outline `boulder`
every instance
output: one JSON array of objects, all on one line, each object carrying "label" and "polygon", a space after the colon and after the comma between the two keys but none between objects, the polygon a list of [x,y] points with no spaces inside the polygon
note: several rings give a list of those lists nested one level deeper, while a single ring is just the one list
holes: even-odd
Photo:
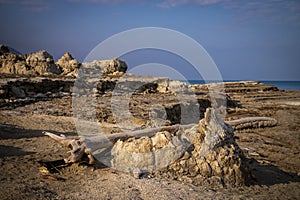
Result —
[{"label": "boulder", "polygon": [[111,152],[112,155],[111,166],[119,170],[131,173],[138,171],[142,173],[152,173],[160,177],[171,178],[188,182],[195,184],[212,183],[218,183],[219,185],[240,186],[245,184],[246,180],[250,177],[245,159],[241,150],[235,141],[233,135],[233,130],[231,126],[227,124],[219,118],[214,109],[208,108],[203,119],[200,120],[199,124],[189,129],[185,130],[180,129],[175,132],[165,131],[159,132],[152,137],[143,137],[138,139],[132,138],[125,140],[120,140],[115,143]]},{"label": "boulder", "polygon": [[55,64],[60,67],[62,71],[62,75],[64,75],[72,77],[76,77],[78,72],[78,67],[79,69],[80,64],[77,60],[73,58],[69,52],[66,52]]},{"label": "boulder", "polygon": [[31,69],[30,66],[27,65],[24,58],[21,56],[12,53],[8,53],[4,55],[1,55],[0,58],[0,73],[5,74],[25,74],[23,75],[31,74],[35,74],[29,69]]},{"label": "boulder", "polygon": [[59,74],[62,72],[60,68],[61,67],[56,66],[54,62],[53,58],[47,51],[43,50],[42,50],[35,53],[28,55],[26,59],[26,63],[27,65],[32,67],[33,68],[32,70],[36,72],[38,75],[42,75]]},{"label": "boulder", "polygon": [[27,65],[25,61],[25,56],[16,54],[12,52],[10,52],[10,48],[6,46],[2,45],[0,45],[0,73],[3,74],[32,74],[32,72],[30,70],[30,66]]},{"label": "boulder", "polygon": [[126,72],[127,68],[127,64],[125,63],[126,62],[118,59],[119,58],[115,58],[112,60],[95,60],[91,62],[86,62],[82,64],[84,69],[82,70],[87,70],[92,73],[94,72],[98,72],[95,74],[101,74],[102,77],[119,77],[123,75]]},{"label": "boulder", "polygon": [[27,55],[21,55],[17,53],[15,52],[17,51],[11,51],[9,47],[2,45],[0,45],[0,73],[4,74],[21,75],[50,75],[57,74],[55,75],[61,74],[62,70],[61,70],[60,66],[55,65],[53,58],[47,51],[43,50]]}]

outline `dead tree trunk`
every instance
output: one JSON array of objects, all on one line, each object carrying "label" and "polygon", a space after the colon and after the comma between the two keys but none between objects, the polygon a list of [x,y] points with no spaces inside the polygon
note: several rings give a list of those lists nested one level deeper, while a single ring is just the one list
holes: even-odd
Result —
[{"label": "dead tree trunk", "polygon": [[[196,124],[192,124],[182,125],[178,124],[176,125],[159,127],[133,131],[132,132],[114,133],[116,134],[107,135],[99,134],[99,136],[89,137],[81,137],[74,139],[67,138],[65,135],[58,136],[58,135],[45,131],[43,133],[66,147],[72,149],[68,152],[71,154],[65,161],[67,163],[72,163],[80,161],[85,154],[89,159],[89,163],[94,163],[94,159],[91,152],[91,148],[96,149],[106,148],[112,145],[120,139],[123,140],[133,137],[138,138],[145,136],[150,137],[154,136],[157,132],[162,131],[176,132],[180,129],[188,129],[198,125]],[[232,126],[235,130],[239,129],[252,128],[256,128],[270,126],[274,126],[278,123],[274,118],[264,117],[249,117],[236,120],[230,121],[225,122]]]}]

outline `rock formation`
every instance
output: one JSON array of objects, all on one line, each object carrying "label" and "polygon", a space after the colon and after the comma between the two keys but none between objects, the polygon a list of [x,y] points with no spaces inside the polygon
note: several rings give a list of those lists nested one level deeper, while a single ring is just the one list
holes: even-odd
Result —
[{"label": "rock formation", "polygon": [[66,52],[55,64],[61,68],[63,72],[62,71],[62,75],[73,77],[76,77],[78,72],[78,68],[80,67],[80,63],[75,59],[73,58],[69,52]]},{"label": "rock formation", "polygon": [[8,47],[3,45],[0,45],[0,73],[5,74],[25,74],[23,75],[30,74],[34,74],[30,71],[31,67],[27,65],[25,60],[25,56],[18,55],[11,52],[10,52]]},{"label": "rock formation", "polygon": [[[112,118],[111,101],[110,95],[120,96],[121,100],[128,100],[129,107],[132,117],[122,121],[131,120],[139,126],[132,129],[132,133],[138,133],[134,137],[130,134],[123,138],[122,133],[108,135],[108,138],[112,138],[114,144],[111,150],[108,164],[121,171],[132,173],[137,177],[149,173],[159,176],[181,180],[197,184],[201,184],[206,181],[211,183],[216,182],[227,185],[242,185],[249,175],[247,169],[242,152],[233,139],[233,128],[237,130],[269,126],[274,126],[277,122],[273,118],[257,117],[231,120],[227,123],[220,119],[212,108],[213,103],[210,97],[207,85],[190,85],[178,81],[174,81],[164,78],[135,76],[130,74],[123,75],[127,69],[126,63],[116,58],[112,60],[100,60],[84,63],[79,71],[80,63],[67,52],[55,63],[52,56],[44,50],[28,55],[19,55],[12,53],[4,46],[0,46],[1,65],[0,72],[10,74],[43,75],[59,75],[54,79],[36,77],[12,80],[13,79],[2,80],[0,86],[0,96],[6,98],[53,97],[57,94],[67,93],[67,96],[85,94],[90,94],[96,98],[94,102],[100,102],[96,112],[98,122],[116,124],[116,118]],[[225,90],[233,95],[219,94],[220,98],[227,100],[227,110],[233,112],[229,109],[239,109],[237,102],[243,99],[231,99],[235,93],[271,91],[276,91],[277,87],[264,85],[257,82],[242,82],[238,83],[225,83]],[[81,145],[86,140],[75,140],[73,153],[67,162],[77,162],[84,153],[90,155],[89,151],[85,152]],[[156,127],[156,133],[145,136],[141,128],[151,129]],[[189,128],[184,128],[178,124],[186,125],[200,121],[199,124]],[[122,111],[122,104],[117,104],[115,109]],[[63,141],[72,141],[64,137],[55,137]],[[86,102],[78,102],[79,108],[84,107]],[[196,94],[195,102],[191,100],[190,94]],[[87,110],[82,110],[82,115],[89,116]],[[193,117],[191,110],[195,110],[198,115]],[[160,126],[170,127],[159,130]],[[158,103],[161,107],[152,107]],[[117,128],[112,132],[121,132]],[[80,155],[75,154],[79,148]],[[183,94],[179,99],[177,94]],[[126,95],[128,92],[135,95]],[[159,119],[154,122],[152,118]],[[120,92],[125,91],[124,95]]]},{"label": "rock formation", "polygon": [[30,75],[39,76],[57,75],[71,77],[76,77],[80,63],[75,59],[67,51],[55,64],[53,58],[47,51],[43,50],[31,54],[25,55],[21,55],[10,51],[9,47],[0,44],[0,74],[19,75]]},{"label": "rock formation", "polygon": [[[211,184],[231,186],[240,186],[245,184],[251,176],[244,156],[242,151],[236,143],[233,136],[233,128],[223,121],[219,119],[214,109],[208,108],[204,118],[200,120],[199,124],[167,126],[159,128],[155,128],[125,133],[118,133],[109,135],[106,137],[100,136],[75,139],[69,139],[64,136],[60,136],[47,132],[44,133],[65,146],[71,148],[71,156],[65,160],[68,163],[77,162],[82,160],[85,153],[88,157],[91,164],[93,160],[91,153],[96,152],[94,156],[101,159],[99,161],[120,171],[133,174],[137,178],[149,173],[156,176],[170,178],[195,184],[195,185],[206,184]],[[104,148],[108,148],[104,152],[99,150]]]},{"label": "rock formation", "polygon": [[213,109],[207,109],[205,116],[199,123],[199,125],[184,131],[180,129],[176,132],[163,131],[158,133],[152,137],[144,137],[137,139],[131,138],[125,141],[119,140],[114,146],[112,150],[112,158],[111,163],[114,168],[131,173],[153,173],[158,176],[166,177],[189,182],[197,185],[206,181],[211,182],[216,182],[220,184],[239,186],[245,184],[245,179],[249,176],[242,152],[234,140],[233,135],[233,130],[231,126],[220,120]]},{"label": "rock formation", "polygon": [[82,63],[84,72],[87,72],[88,75],[92,75],[88,72],[98,72],[95,74],[100,75],[102,76],[97,78],[111,77],[109,78],[119,77],[123,75],[126,71],[127,69],[127,65],[124,61],[117,59],[119,58],[115,58],[112,60],[95,60],[91,62],[88,62]]},{"label": "rock formation", "polygon": [[26,61],[26,63],[27,65],[32,67],[32,71],[33,70],[39,75],[59,74],[61,73],[61,69],[57,66],[55,64],[53,58],[47,51],[43,50],[36,52],[27,56]]}]

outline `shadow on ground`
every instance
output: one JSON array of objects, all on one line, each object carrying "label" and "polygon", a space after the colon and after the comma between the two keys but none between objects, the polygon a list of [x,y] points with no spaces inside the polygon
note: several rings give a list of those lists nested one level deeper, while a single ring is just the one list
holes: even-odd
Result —
[{"label": "shadow on ground", "polygon": [[44,136],[42,132],[45,131],[49,131],[55,134],[59,134],[57,135],[63,134],[67,136],[76,136],[77,134],[73,132],[62,133],[50,130],[32,130],[24,129],[24,128],[13,125],[5,124],[0,124],[0,140],[7,139],[16,139],[27,138],[40,137]]},{"label": "shadow on ground", "polygon": [[23,151],[21,148],[17,147],[10,146],[4,145],[0,145],[0,158],[8,157],[13,156],[23,156],[28,155],[36,153],[35,152],[31,152]]},{"label": "shadow on ground", "polygon": [[[252,158],[247,161],[249,164],[249,169],[251,172],[252,178],[251,182],[246,185],[265,185],[269,186],[277,184],[281,184],[293,182],[300,182],[300,177],[296,173],[286,172],[275,166],[274,165],[262,163],[253,158]],[[41,132],[45,130],[29,130],[18,127],[17,126],[0,124],[0,140],[11,139],[24,139],[36,137],[40,137],[44,136]],[[24,156],[38,153],[32,152],[25,151],[20,148],[6,145],[2,144],[0,147],[0,158],[15,156]],[[72,165],[64,163],[64,160],[44,160],[40,159],[40,163],[48,169],[50,173],[55,173],[54,169],[67,168]],[[108,168],[107,166],[98,161],[92,166],[88,164],[88,161],[82,160],[84,161],[78,164],[85,165],[98,169]],[[63,134],[67,136],[76,136],[76,133],[73,132],[64,133]],[[49,131],[59,135],[62,133],[54,131]],[[49,153],[52,151],[49,149]]]},{"label": "shadow on ground", "polygon": [[249,185],[265,185],[269,186],[282,183],[299,182],[300,182],[300,176],[299,176],[295,173],[288,172],[284,171],[277,167],[273,165],[269,164],[263,164],[252,158],[252,159],[249,160],[249,168],[251,172],[252,177],[252,181]]}]

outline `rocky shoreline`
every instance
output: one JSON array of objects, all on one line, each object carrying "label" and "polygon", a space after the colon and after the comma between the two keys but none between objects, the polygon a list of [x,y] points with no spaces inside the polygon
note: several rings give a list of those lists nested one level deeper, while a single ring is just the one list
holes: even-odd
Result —
[{"label": "rocky shoreline", "polygon": [[[117,59],[80,63],[67,53],[55,63],[50,53],[43,51],[28,55],[18,55],[9,51],[7,47],[0,45],[0,168],[2,172],[0,176],[2,190],[0,194],[1,199],[153,199],[200,199],[215,198],[220,199],[245,198],[255,199],[284,198],[297,199],[300,195],[300,161],[299,156],[300,92],[279,90],[274,86],[252,81],[222,83],[223,91],[211,95],[210,85],[192,85],[159,77],[141,77],[126,73],[127,67],[125,62]],[[79,130],[76,118],[89,121],[96,120],[101,126],[101,130],[108,138],[125,131],[129,133],[144,130],[155,130],[161,127],[166,127],[149,136],[117,138],[108,149],[94,154],[97,159],[100,154],[109,158],[109,166],[106,159],[91,165],[84,161],[73,163],[66,163],[63,159],[68,157],[67,150],[41,133],[47,131],[65,135],[69,138],[78,138]],[[130,113],[130,117],[116,116],[116,111]],[[177,124],[184,125],[196,124],[192,128],[182,129]],[[95,107],[94,111],[88,110],[91,98]],[[128,111],[124,110],[123,102],[128,103]],[[89,131],[93,132],[91,127],[83,127]],[[219,114],[225,118],[218,118]],[[81,69],[85,74],[80,74]]]}]

